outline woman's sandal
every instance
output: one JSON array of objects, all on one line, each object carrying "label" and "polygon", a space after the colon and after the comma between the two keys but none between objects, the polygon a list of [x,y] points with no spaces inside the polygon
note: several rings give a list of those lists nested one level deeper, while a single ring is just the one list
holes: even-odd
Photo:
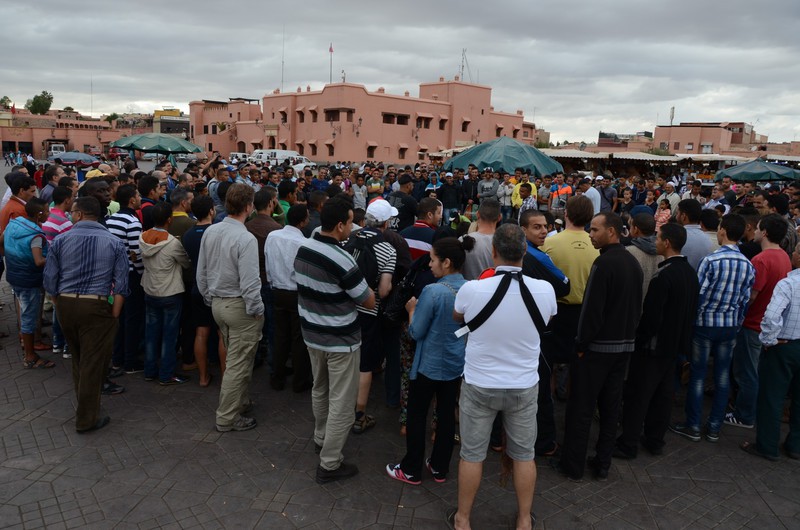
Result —
[{"label": "woman's sandal", "polygon": [[761,457],[773,462],[779,461],[779,457],[774,456],[770,456],[762,453],[757,449],[756,443],[744,441],[740,446],[741,449],[751,455]]},{"label": "woman's sandal", "polygon": [[24,360],[23,363],[23,369],[41,369],[54,368],[57,364],[51,360],[47,360],[37,356],[36,359],[28,361]]}]

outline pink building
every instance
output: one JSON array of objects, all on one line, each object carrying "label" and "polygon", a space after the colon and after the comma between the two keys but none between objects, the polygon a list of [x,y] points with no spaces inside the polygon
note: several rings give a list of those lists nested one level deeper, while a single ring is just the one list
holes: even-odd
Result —
[{"label": "pink building", "polygon": [[657,126],[655,131],[654,146],[658,148],[667,150],[674,154],[740,154],[760,150],[768,140],[767,136],[756,134],[751,125],[743,122],[720,122],[702,123],[688,122],[673,126]]},{"label": "pink building", "polygon": [[112,128],[109,122],[94,118],[85,117],[74,111],[52,110],[43,115],[35,115],[24,109],[18,109],[13,113],[0,109],[0,142],[3,151],[20,151],[33,154],[34,158],[41,160],[45,159],[47,150],[51,144],[57,143],[64,144],[67,150],[75,150],[86,152],[96,149],[107,152],[109,143],[120,138],[122,133]]},{"label": "pink building", "polygon": [[383,88],[371,93],[362,84],[336,83],[327,85],[320,91],[298,89],[292,93],[282,93],[278,90],[264,96],[260,110],[253,100],[232,99],[228,102],[195,101],[190,103],[192,141],[210,152],[216,150],[225,154],[232,151],[249,153],[256,149],[277,149],[294,150],[315,161],[360,160],[374,160],[413,163],[437,151],[478,143],[502,136],[508,136],[532,144],[538,141],[549,141],[549,133],[536,129],[534,124],[525,121],[522,110],[511,113],[496,111],[491,104],[491,87],[462,82],[456,76],[455,80],[420,84],[419,97],[387,94]]}]

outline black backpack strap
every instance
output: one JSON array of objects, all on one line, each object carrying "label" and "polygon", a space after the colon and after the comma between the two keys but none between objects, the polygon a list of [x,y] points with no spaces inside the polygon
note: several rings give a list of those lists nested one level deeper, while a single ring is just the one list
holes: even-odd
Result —
[{"label": "black backpack strap", "polygon": [[498,307],[502,299],[508,291],[511,281],[511,275],[504,274],[497,289],[488,302],[475,317],[465,324],[469,331],[473,331],[485,323]]},{"label": "black backpack strap", "polygon": [[538,331],[540,338],[545,335],[547,326],[539,309],[530,291],[525,283],[521,272],[517,272],[515,275],[520,283],[520,290],[522,298],[529,313]]}]

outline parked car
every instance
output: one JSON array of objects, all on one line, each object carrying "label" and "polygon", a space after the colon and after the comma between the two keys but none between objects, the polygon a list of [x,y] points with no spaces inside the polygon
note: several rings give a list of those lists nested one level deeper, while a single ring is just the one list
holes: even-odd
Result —
[{"label": "parked car", "polygon": [[176,155],[176,158],[177,162],[185,162],[183,163],[196,162],[197,160],[197,155],[194,153],[181,153]]},{"label": "parked car", "polygon": [[125,158],[130,156],[130,154],[127,150],[120,148],[116,147],[112,147],[109,149],[108,158],[114,160],[121,158]]},{"label": "parked car", "polygon": [[160,155],[157,153],[144,153],[141,158],[142,160],[149,161],[158,161]]},{"label": "parked car", "polygon": [[98,147],[94,146],[90,146],[85,149],[86,153],[96,157],[100,158],[103,154],[102,150]]},{"label": "parked car", "polygon": [[298,157],[293,157],[292,160],[293,162],[291,167],[293,167],[295,171],[295,174],[300,174],[305,169],[317,170],[317,163],[310,161],[308,158],[301,156]]}]

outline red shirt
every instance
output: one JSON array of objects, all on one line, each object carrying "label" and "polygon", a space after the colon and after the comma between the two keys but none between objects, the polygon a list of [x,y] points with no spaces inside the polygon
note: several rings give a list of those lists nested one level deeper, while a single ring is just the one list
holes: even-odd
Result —
[{"label": "red shirt", "polygon": [[768,304],[772,296],[775,286],[781,279],[785,278],[792,269],[791,262],[786,252],[781,249],[766,249],[758,254],[751,260],[756,272],[753,290],[758,290],[758,295],[748,308],[743,325],[746,328],[761,332],[761,322]]}]

